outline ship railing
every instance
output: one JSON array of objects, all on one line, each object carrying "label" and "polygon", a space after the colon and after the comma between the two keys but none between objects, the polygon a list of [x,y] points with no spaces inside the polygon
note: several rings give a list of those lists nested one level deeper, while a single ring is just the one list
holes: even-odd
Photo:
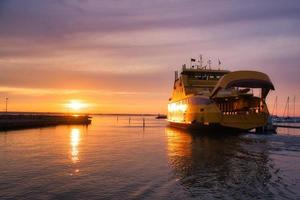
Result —
[{"label": "ship railing", "polygon": [[245,115],[258,114],[262,113],[262,110],[261,110],[257,108],[258,109],[253,109],[245,111],[221,111],[222,113],[222,115]]}]

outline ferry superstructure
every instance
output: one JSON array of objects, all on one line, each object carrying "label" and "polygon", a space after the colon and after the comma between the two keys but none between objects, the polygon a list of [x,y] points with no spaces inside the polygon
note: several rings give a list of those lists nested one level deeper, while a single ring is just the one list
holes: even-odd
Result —
[{"label": "ferry superstructure", "polygon": [[269,113],[265,100],[270,90],[274,90],[273,84],[268,76],[262,72],[254,71],[236,71],[232,72],[225,70],[207,68],[195,66],[188,68],[184,64],[181,73],[175,72],[175,78],[172,95],[169,99],[168,108],[168,114],[167,118],[171,126],[195,129],[206,129],[210,131],[223,131],[227,130],[234,131],[247,131],[255,128],[258,129],[263,127],[267,124]]}]

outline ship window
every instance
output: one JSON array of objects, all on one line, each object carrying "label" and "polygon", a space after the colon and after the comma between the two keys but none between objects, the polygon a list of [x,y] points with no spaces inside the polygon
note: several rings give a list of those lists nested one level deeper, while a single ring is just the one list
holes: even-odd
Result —
[{"label": "ship window", "polygon": [[202,74],[189,75],[187,76],[191,79],[206,80],[218,80],[224,75],[222,74],[223,75],[216,74],[212,73],[214,74],[206,74],[204,73]]}]

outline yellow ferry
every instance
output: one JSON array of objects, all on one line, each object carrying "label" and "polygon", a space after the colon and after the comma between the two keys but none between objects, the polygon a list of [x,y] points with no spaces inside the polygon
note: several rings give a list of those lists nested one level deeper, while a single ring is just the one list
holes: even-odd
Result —
[{"label": "yellow ferry", "polygon": [[195,129],[201,129],[209,131],[236,131],[240,132],[250,130],[255,128],[259,129],[263,127],[267,124],[269,113],[265,100],[270,90],[274,90],[273,84],[268,76],[262,72],[252,71],[236,71],[232,72],[225,70],[207,68],[196,65],[189,68],[183,65],[181,73],[175,72],[175,79],[173,87],[172,97],[169,99],[168,108],[168,114],[167,119],[171,126]]}]

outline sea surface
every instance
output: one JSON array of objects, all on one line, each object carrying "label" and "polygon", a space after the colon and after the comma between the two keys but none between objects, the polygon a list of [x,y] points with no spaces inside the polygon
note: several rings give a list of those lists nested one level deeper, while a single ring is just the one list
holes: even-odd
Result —
[{"label": "sea surface", "polygon": [[168,127],[165,120],[158,120],[153,117],[146,117],[144,129],[142,116],[131,116],[129,125],[129,116],[94,116],[91,126],[60,126],[47,128],[0,132],[0,200],[17,199],[68,199],[72,200],[83,199],[215,199],[300,199],[300,129],[278,128],[278,134],[258,135],[251,133],[227,136],[220,133],[221,136],[191,133],[181,130]]}]

